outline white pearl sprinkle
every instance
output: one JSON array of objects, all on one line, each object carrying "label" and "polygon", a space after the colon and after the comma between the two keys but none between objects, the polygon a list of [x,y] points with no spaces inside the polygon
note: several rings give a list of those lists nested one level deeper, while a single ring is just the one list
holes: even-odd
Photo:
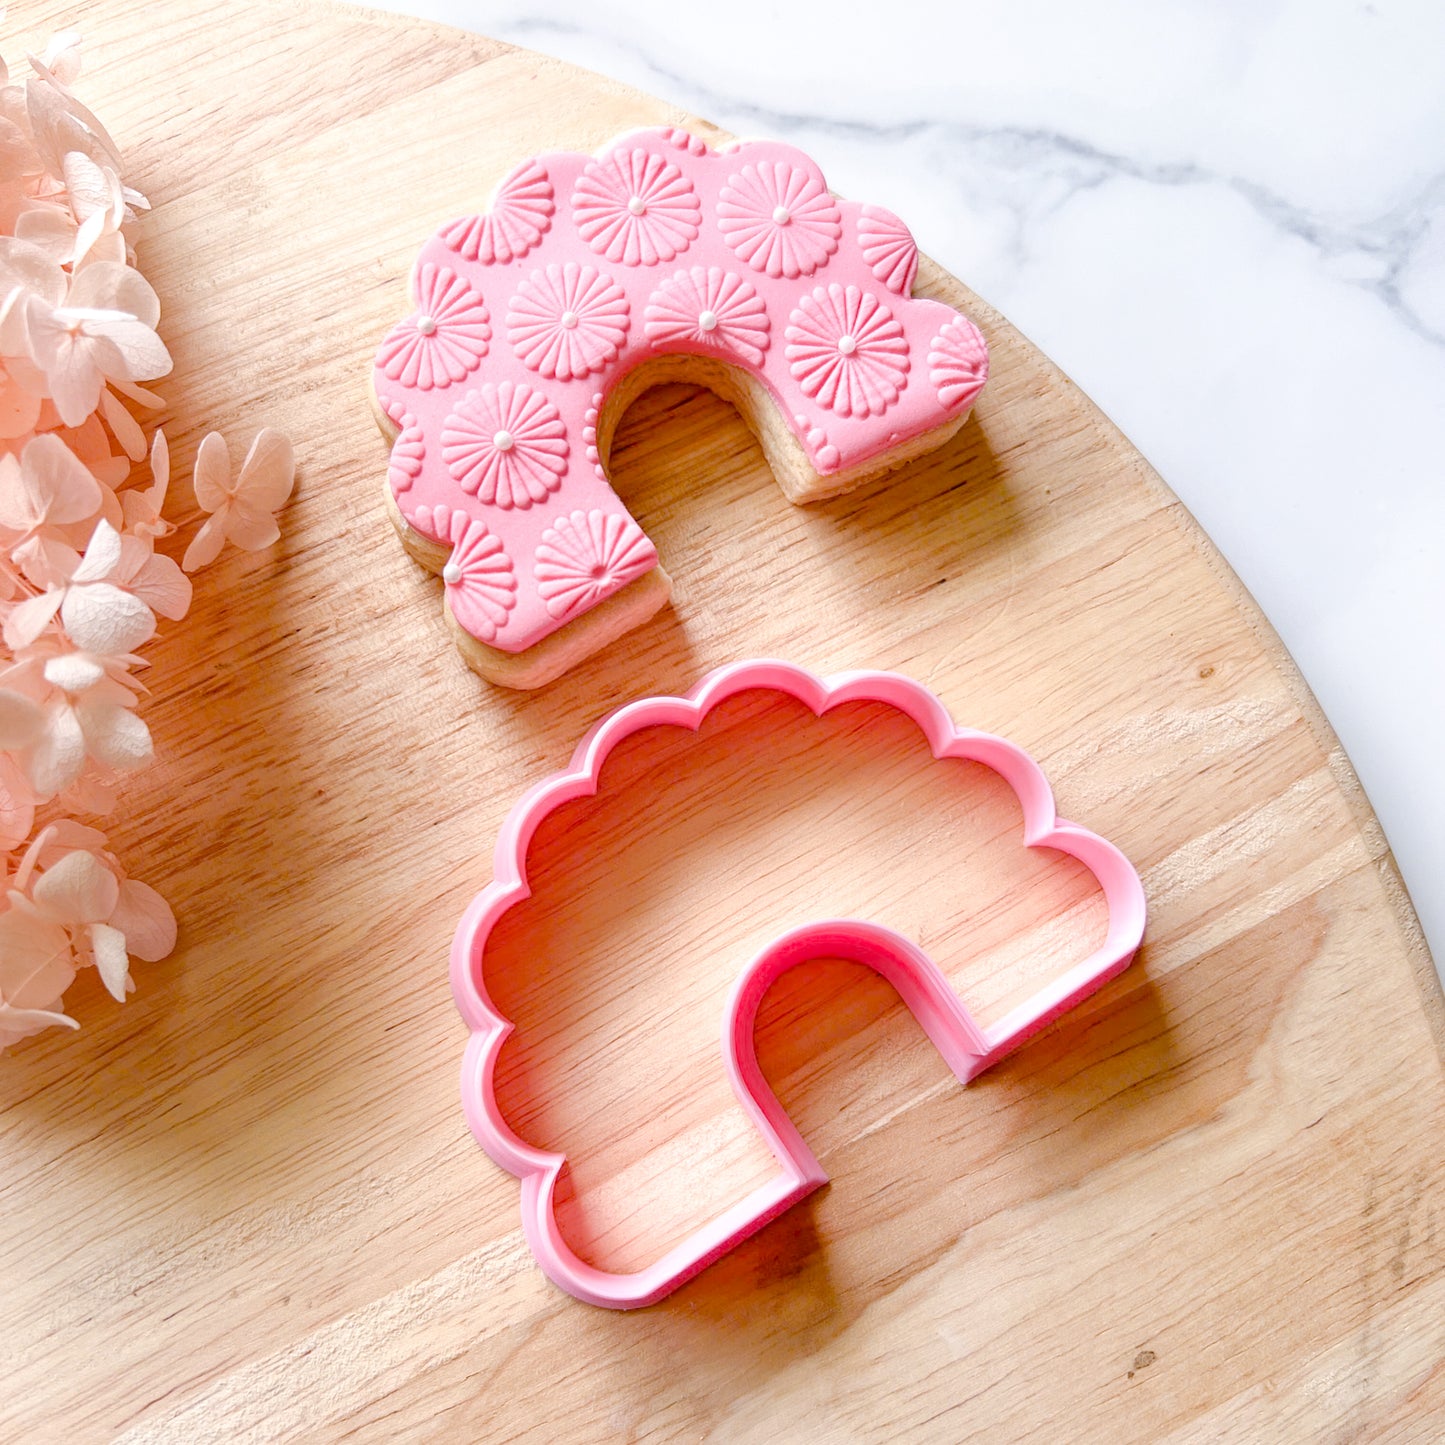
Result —
[{"label": "white pearl sprinkle", "polygon": [[638,196],[632,196],[628,202],[628,209],[631,214],[639,217],[645,214],[647,209],[646,203],[642,197]]},{"label": "white pearl sprinkle", "polygon": [[493,447],[500,452],[509,452],[515,444],[512,434],[504,429],[496,432],[493,438]]},{"label": "white pearl sprinkle", "polygon": [[854,354],[857,348],[857,343],[854,337],[845,334],[837,341],[837,349],[840,354],[847,356]]},{"label": "white pearl sprinkle", "polygon": [[436,321],[430,315],[423,315],[416,321],[416,329],[422,336],[432,336],[436,330]]},{"label": "white pearl sprinkle", "polygon": [[560,322],[563,328],[571,330],[576,328],[579,323],[579,317],[574,311],[568,310],[563,312],[560,318]]},{"label": "white pearl sprinkle", "polygon": [[786,207],[780,204],[772,211],[772,218],[775,223],[780,226],[785,226],[790,223],[791,217],[790,213]]},{"label": "white pearl sprinkle", "polygon": [[699,315],[698,322],[699,328],[704,332],[711,332],[717,328],[718,320],[716,314],[710,310],[705,310]]},{"label": "white pearl sprinkle", "polygon": [[462,574],[461,568],[455,562],[448,562],[443,569],[443,580],[446,585],[455,585],[460,581]]}]

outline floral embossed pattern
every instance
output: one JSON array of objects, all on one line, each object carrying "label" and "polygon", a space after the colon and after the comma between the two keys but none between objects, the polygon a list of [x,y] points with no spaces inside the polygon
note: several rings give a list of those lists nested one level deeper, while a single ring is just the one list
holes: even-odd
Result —
[{"label": "floral embossed pattern", "polygon": [[591,266],[570,262],[536,271],[517,289],[507,319],[509,340],[515,353],[527,367],[545,377],[564,381],[596,371],[617,357],[629,323],[629,306],[622,288]]},{"label": "floral embossed pattern", "polygon": [[447,602],[453,616],[469,634],[484,642],[491,642],[515,605],[517,585],[511,563],[499,539],[483,523],[454,511],[450,517],[452,551],[443,571]]},{"label": "floral embossed pattern", "polygon": [[792,373],[806,394],[840,415],[856,417],[880,414],[898,399],[909,366],[907,343],[901,326],[878,298],[857,288],[833,283],[801,298],[787,328],[787,353]]},{"label": "floral embossed pattern", "polygon": [[911,232],[895,214],[881,207],[863,206],[858,221],[858,236],[861,254],[874,276],[895,293],[907,296],[911,291],[918,264],[918,250]]},{"label": "floral embossed pattern", "polygon": [[732,250],[752,268],[773,277],[809,276],[837,250],[842,228],[839,210],[818,174],[786,163],[762,161],[731,177],[721,193],[718,206],[719,227]]},{"label": "floral embossed pattern", "polygon": [[955,408],[970,404],[983,388],[988,376],[988,356],[986,344],[976,326],[966,318],[960,316],[949,322],[933,341],[928,356],[930,377],[944,406]]},{"label": "floral embossed pattern", "polygon": [[442,431],[442,454],[449,471],[464,492],[504,509],[529,507],[558,488],[568,454],[565,427],[556,408],[545,397],[524,384],[505,382],[470,392],[447,420]]},{"label": "floral embossed pattern", "polygon": [[535,575],[539,592],[552,616],[563,618],[591,605],[619,587],[650,570],[657,561],[654,546],[632,519],[616,514],[577,511],[558,520],[544,533],[536,554]]},{"label": "floral embossed pattern", "polygon": [[380,349],[378,363],[387,377],[405,387],[415,387],[424,391],[458,382],[474,371],[487,352],[491,334],[488,311],[480,294],[451,269],[428,261],[418,270],[416,288],[417,314],[394,328]]},{"label": "floral embossed pattern", "polygon": [[484,215],[464,217],[442,228],[440,235],[447,246],[464,258],[487,264],[508,262],[525,256],[548,230],[555,208],[552,186],[545,170],[533,160],[515,170],[500,187],[490,211]]},{"label": "floral embossed pattern", "polygon": [[674,259],[698,234],[701,207],[695,192],[678,167],[660,156],[641,149],[619,150],[587,167],[577,182],[572,201],[578,232],[592,249],[613,263],[649,265]]},{"label": "floral embossed pattern", "polygon": [[[372,382],[392,434],[391,491],[403,526],[447,546],[458,515],[483,522],[513,563],[514,603],[488,640],[498,652],[523,654],[658,564],[651,544],[611,485],[606,454],[618,405],[654,376],[673,375],[716,384],[749,412],[795,501],[834,494],[881,470],[921,436],[940,440],[959,424],[986,374],[980,340],[950,305],[912,293],[920,256],[907,226],[890,211],[834,197],[817,165],[793,147],[769,141],[711,144],[675,127],[635,131],[589,155],[553,151],[512,168],[483,212],[447,222],[427,241],[417,263],[420,312],[382,342]],[[549,666],[543,654],[515,669],[470,655],[483,674],[507,679]],[[638,611],[667,590],[661,577],[655,587],[631,589]],[[7,423],[0,374],[0,438]],[[549,655],[580,656],[582,644]]]},{"label": "floral embossed pattern", "polygon": [[732,354],[755,366],[761,363],[769,344],[770,321],[764,304],[750,284],[718,267],[695,267],[678,273],[661,285],[650,301],[643,320],[648,338],[661,343],[687,343]]}]

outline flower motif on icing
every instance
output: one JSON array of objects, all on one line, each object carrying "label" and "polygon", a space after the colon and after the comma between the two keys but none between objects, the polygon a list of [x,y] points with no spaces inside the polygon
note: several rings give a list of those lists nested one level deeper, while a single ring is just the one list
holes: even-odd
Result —
[{"label": "flower motif on icing", "polygon": [[803,296],[792,313],[785,333],[791,372],[805,393],[839,415],[859,418],[880,414],[899,398],[909,368],[908,346],[901,326],[877,297],[856,287],[832,283]]},{"label": "flower motif on icing", "polygon": [[568,446],[564,424],[556,407],[528,385],[504,381],[499,384],[488,383],[470,393],[446,419],[441,432],[442,456],[448,471],[464,492],[504,509],[525,509],[557,490],[567,466]]},{"label": "flower motif on icing", "polygon": [[452,551],[443,571],[446,601],[453,616],[466,632],[484,643],[491,643],[515,606],[517,583],[512,567],[499,539],[483,523],[454,510],[449,516]]},{"label": "flower motif on icing", "polygon": [[388,407],[387,412],[401,429],[392,444],[388,467],[388,480],[394,496],[400,496],[411,489],[422,469],[425,453],[425,444],[422,429],[414,415],[398,407]]},{"label": "flower motif on icing", "polygon": [[582,437],[586,457],[598,478],[604,481],[608,480],[605,469],[602,464],[598,442],[598,428],[600,420],[600,414],[604,401],[604,393],[598,392],[593,395],[589,407],[585,413]]},{"label": "flower motif on icing", "polygon": [[578,232],[591,248],[611,262],[644,266],[674,259],[698,234],[701,210],[695,191],[678,167],[661,156],[640,148],[618,150],[586,166],[573,189],[572,204]]},{"label": "flower motif on icing", "polygon": [[519,286],[507,316],[509,342],[523,363],[544,377],[565,381],[600,370],[618,355],[629,324],[629,307],[622,288],[591,266],[570,262],[535,271]]},{"label": "flower motif on icing", "polygon": [[988,377],[988,355],[985,341],[975,325],[965,317],[959,316],[946,324],[931,343],[928,358],[931,379],[943,404],[951,409],[969,406],[982,389]]},{"label": "flower motif on icing", "polygon": [[688,343],[727,352],[756,367],[761,365],[769,342],[770,322],[764,304],[750,284],[718,267],[697,267],[682,271],[665,281],[652,296],[645,311],[645,332],[651,342]]},{"label": "flower motif on icing", "polygon": [[730,249],[753,268],[772,277],[810,275],[836,251],[842,230],[839,210],[818,173],[787,162],[763,160],[730,177],[720,194],[718,205],[719,226]]},{"label": "flower motif on icing", "polygon": [[911,232],[899,218],[887,209],[871,205],[864,205],[859,216],[857,228],[861,254],[875,276],[893,292],[906,296],[910,294],[918,264],[918,250]]},{"label": "flower motif on icing", "polygon": [[489,213],[460,218],[443,227],[439,234],[445,244],[466,259],[487,263],[505,263],[525,256],[549,229],[555,208],[552,187],[546,171],[533,159],[516,170],[500,185]]},{"label": "flower motif on icing", "polygon": [[481,296],[450,268],[428,261],[417,270],[415,289],[418,312],[394,328],[381,344],[377,363],[385,376],[405,387],[426,390],[448,386],[474,371],[487,351],[491,333],[488,311]]},{"label": "flower motif on icing", "polygon": [[656,550],[638,525],[624,514],[578,511],[559,519],[544,532],[536,553],[534,573],[538,592],[551,616],[561,618],[586,608],[652,568],[657,562]]}]

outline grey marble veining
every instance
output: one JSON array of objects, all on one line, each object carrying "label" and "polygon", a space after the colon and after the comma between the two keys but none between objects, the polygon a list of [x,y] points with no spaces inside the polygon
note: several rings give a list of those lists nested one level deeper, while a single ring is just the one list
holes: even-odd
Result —
[{"label": "grey marble veining", "polygon": [[1437,744],[1445,708],[1445,8],[1430,0],[1275,0],[1268,5],[1180,0],[1080,7],[1053,0],[988,7],[947,0],[800,7],[738,0],[728,6],[551,0],[524,5],[474,0],[396,0],[391,6],[486,33],[617,77],[743,134],[785,137],[814,155],[837,190],[891,207],[909,223],[923,247],[1007,314],[1089,392],[1157,466],[1260,601],[1331,718],[1381,818],[1439,962],[1444,957],[1445,761]]}]

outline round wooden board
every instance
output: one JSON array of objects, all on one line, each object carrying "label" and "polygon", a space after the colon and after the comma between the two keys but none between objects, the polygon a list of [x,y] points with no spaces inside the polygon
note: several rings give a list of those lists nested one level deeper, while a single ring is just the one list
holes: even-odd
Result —
[{"label": "round wooden board", "polygon": [[[448,640],[437,583],[404,557],[382,508],[384,453],[366,402],[373,344],[404,309],[409,260],[436,222],[480,205],[513,161],[546,148],[593,149],[627,127],[689,118],[601,78],[479,38],[318,4],[101,3],[23,15],[25,45],[78,21],[90,46],[82,95],[112,128],[155,207],[140,250],[176,361],[165,423],[181,468],[211,425],[240,445],[263,423],[295,438],[302,476],[274,553],[230,556],[201,580],[192,619],[153,648],[151,720],[164,761],[131,790],[138,821],[113,827],[115,847],[176,904],[182,944],[122,1008],[88,984],[71,997],[84,1031],[43,1037],[1,1062],[4,1247],[0,1439],[160,1441],[322,1439],[810,1441],[1420,1439],[1445,1405],[1445,1099],[1439,990],[1383,840],[1343,756],[1276,638],[1177,501],[1090,402],[995,313],[968,299],[994,350],[994,381],[958,439],[885,484],[809,509],[788,506],[736,416],[709,395],[673,388],[645,395],[622,424],[614,476],[678,583],[673,608],[538,696],[505,695],[469,675]],[[642,692],[680,690],[717,663],[771,653],[822,670],[895,667],[933,687],[961,722],[1009,735],[1045,765],[1065,813],[1116,840],[1140,867],[1152,908],[1147,945],[1128,974],[964,1091],[887,988],[852,968],[820,962],[779,984],[760,1025],[762,1063],[835,1182],[658,1307],[627,1316],[581,1306],[546,1283],[520,1239],[516,1186],[471,1143],[457,1100],[462,1032],[447,989],[445,950],[511,800],[566,755],[599,710]],[[981,777],[932,769],[905,728],[865,708],[822,726],[743,705],[694,744],[641,744],[618,759],[601,796],[538,841],[538,898],[499,951],[495,989],[525,1028],[504,1062],[502,1093],[526,1133],[576,1161],[563,1223],[582,1252],[619,1268],[638,1263],[768,1170],[721,1081],[717,1000],[756,939],[839,906],[920,937],[985,1015],[1088,939],[1098,908],[1078,876],[1015,848],[1011,803]],[[921,288],[954,298],[956,282],[925,267]]]}]

